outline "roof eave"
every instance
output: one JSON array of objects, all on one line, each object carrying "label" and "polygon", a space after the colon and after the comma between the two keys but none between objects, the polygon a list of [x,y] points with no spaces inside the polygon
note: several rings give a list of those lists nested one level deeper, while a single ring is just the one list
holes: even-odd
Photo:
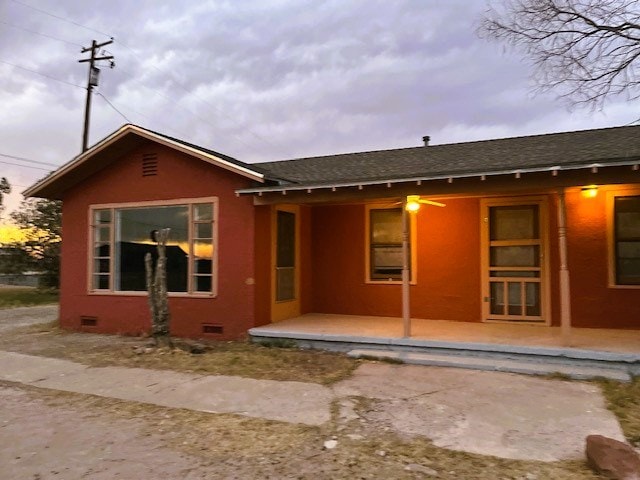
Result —
[{"label": "roof eave", "polygon": [[228,170],[253,180],[264,183],[265,175],[261,173],[231,162],[205,151],[185,145],[132,124],[126,124],[81,154],[75,157],[55,171],[22,192],[25,197],[37,197],[70,172],[83,164],[92,157],[115,143],[124,136],[130,133],[134,133],[143,138],[151,140],[200,159],[218,167]]},{"label": "roof eave", "polygon": [[610,167],[629,166],[637,167],[640,163],[640,158],[634,158],[629,160],[601,163],[596,162],[559,166],[550,166],[531,168],[499,170],[479,172],[469,172],[453,174],[441,174],[429,176],[418,176],[370,180],[359,180],[340,182],[286,185],[240,189],[235,192],[240,195],[247,195],[289,191],[308,191],[322,189],[331,189],[391,184],[442,180],[505,175],[514,175],[532,173],[567,171],[585,169],[594,169]]}]

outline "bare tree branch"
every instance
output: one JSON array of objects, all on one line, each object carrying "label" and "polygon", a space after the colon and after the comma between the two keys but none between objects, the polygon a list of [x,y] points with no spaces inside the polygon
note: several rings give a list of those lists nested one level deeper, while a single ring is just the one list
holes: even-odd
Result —
[{"label": "bare tree branch", "polygon": [[503,0],[498,5],[492,4],[487,11],[478,29],[479,36],[504,41],[524,51],[536,67],[535,79],[540,91],[557,90],[560,96],[575,105],[586,105],[600,109],[608,98],[624,95],[627,100],[640,99],[640,2],[632,0]]}]

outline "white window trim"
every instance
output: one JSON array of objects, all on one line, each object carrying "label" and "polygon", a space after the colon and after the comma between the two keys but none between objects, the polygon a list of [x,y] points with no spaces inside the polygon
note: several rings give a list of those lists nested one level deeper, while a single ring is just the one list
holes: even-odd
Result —
[{"label": "white window trim", "polygon": [[[365,284],[382,285],[402,285],[402,279],[394,280],[370,279],[371,262],[370,221],[370,210],[385,210],[401,209],[402,205],[392,206],[388,203],[381,203],[379,204],[365,204],[365,211],[365,265],[364,280]],[[406,213],[409,215],[410,227],[410,247],[411,276],[410,285],[416,285],[418,276],[417,265],[417,252],[418,248],[417,237],[417,214]]]},{"label": "white window trim", "polygon": [[[198,197],[196,198],[181,198],[169,200],[97,204],[90,205],[88,210],[87,265],[86,286],[88,294],[93,295],[118,296],[147,296],[147,291],[122,291],[114,290],[113,277],[115,270],[115,256],[114,251],[116,231],[115,222],[115,211],[119,209],[187,205],[189,212],[189,258],[187,276],[188,292],[168,292],[168,297],[211,298],[217,297],[218,285],[218,259],[219,241],[218,236],[219,214],[219,197]],[[193,283],[192,244],[193,235],[192,204],[211,203],[213,207],[212,242],[213,247],[212,264],[211,292],[201,292],[191,291]],[[109,289],[93,289],[94,251],[93,247],[95,230],[94,225],[94,211],[102,209],[112,209],[112,225],[110,233],[110,241],[112,248],[110,260]]]},{"label": "white window trim", "polygon": [[640,285],[616,284],[616,267],[615,244],[615,197],[640,196],[640,186],[622,186],[606,191],[606,211],[607,233],[608,275],[608,288],[617,289],[623,289],[636,290],[640,289]]}]

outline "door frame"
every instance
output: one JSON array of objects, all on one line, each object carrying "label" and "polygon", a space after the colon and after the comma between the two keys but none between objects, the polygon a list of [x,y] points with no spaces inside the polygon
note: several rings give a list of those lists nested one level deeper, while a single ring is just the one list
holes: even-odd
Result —
[{"label": "door frame", "polygon": [[[482,198],[480,202],[481,224],[481,250],[480,254],[481,260],[481,321],[487,323],[498,323],[516,325],[534,325],[551,326],[550,266],[549,225],[549,198],[545,195],[538,196],[502,197]],[[490,242],[489,237],[489,207],[499,206],[534,205],[538,205],[539,209],[540,247],[540,283],[541,321],[530,320],[512,321],[505,319],[490,319],[490,291],[489,280],[490,276],[489,253]]]},{"label": "door frame", "polygon": [[[300,316],[301,312],[300,297],[300,266],[301,254],[300,236],[301,226],[300,209],[299,205],[289,204],[279,204],[273,206],[271,210],[271,260],[270,264],[271,272],[271,286],[270,293],[271,315],[271,322],[275,322],[295,317]],[[277,223],[278,211],[288,212],[295,215],[295,243],[294,288],[294,298],[287,300],[276,300],[276,294],[277,280],[276,276],[277,248]]]}]

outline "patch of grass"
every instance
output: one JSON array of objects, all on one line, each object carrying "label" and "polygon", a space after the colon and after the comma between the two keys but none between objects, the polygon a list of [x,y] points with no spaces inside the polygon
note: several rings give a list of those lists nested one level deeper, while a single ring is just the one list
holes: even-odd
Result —
[{"label": "patch of grass", "polygon": [[114,365],[158,369],[166,369],[206,374],[232,375],[251,378],[331,384],[349,376],[357,366],[358,362],[341,354],[317,351],[308,351],[286,348],[273,348],[246,342],[211,342],[206,344],[206,351],[201,354],[191,354],[181,349],[154,349],[146,353],[137,353],[131,347],[112,350],[107,348],[81,353],[74,360],[95,365]]},{"label": "patch of grass", "polygon": [[226,342],[222,341],[201,342],[205,353],[197,354],[189,353],[184,340],[174,339],[177,348],[143,348],[152,340],[112,335],[68,332],[60,329],[55,322],[17,328],[0,338],[0,348],[29,354],[66,359],[93,366],[116,366],[171,370],[202,374],[232,375],[250,378],[319,383],[327,385],[349,377],[360,362],[343,354],[318,351],[301,350],[296,348],[274,348],[241,341]]},{"label": "patch of grass", "polygon": [[631,382],[625,383],[612,380],[601,379],[596,382],[601,387],[607,401],[608,408],[617,416],[627,440],[637,447],[640,447],[640,377],[635,377]]},{"label": "patch of grass", "polygon": [[13,308],[18,307],[51,304],[58,302],[58,292],[54,290],[41,289],[25,287],[16,287],[6,288],[0,287],[0,308]]},{"label": "patch of grass", "polygon": [[257,340],[252,340],[252,343],[258,344],[270,348],[296,348],[297,346],[295,341],[290,339],[280,338],[264,338]]}]

